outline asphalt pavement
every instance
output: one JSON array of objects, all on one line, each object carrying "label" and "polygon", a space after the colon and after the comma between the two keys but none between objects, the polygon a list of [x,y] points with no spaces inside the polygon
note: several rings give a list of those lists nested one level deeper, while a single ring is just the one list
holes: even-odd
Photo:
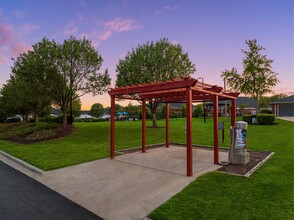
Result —
[{"label": "asphalt pavement", "polygon": [[57,220],[61,219],[64,220],[71,219],[69,220],[81,219],[85,220],[87,219],[92,220],[103,219],[98,216],[52,190],[33,179],[23,174],[0,161],[0,219],[10,220],[33,220],[37,219],[48,220]]}]

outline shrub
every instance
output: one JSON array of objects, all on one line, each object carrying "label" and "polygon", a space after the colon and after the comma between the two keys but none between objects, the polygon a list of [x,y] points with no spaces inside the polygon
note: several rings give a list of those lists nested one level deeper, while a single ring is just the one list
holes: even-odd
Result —
[{"label": "shrub", "polygon": [[260,114],[258,115],[257,116],[257,123],[260,125],[270,125],[274,124],[275,119],[275,115],[273,114]]},{"label": "shrub", "polygon": [[248,123],[248,124],[252,124],[252,118],[256,118],[258,116],[254,115],[252,115],[246,114],[242,116],[242,121],[244,121]]},{"label": "shrub", "polygon": [[[63,115],[59,115],[58,117],[47,116],[42,120],[41,121],[54,123],[63,124]],[[70,115],[67,115],[67,121],[69,124],[70,116]],[[74,115],[73,117],[73,123],[75,120]],[[40,119],[39,120],[40,122]]]},{"label": "shrub", "polygon": [[247,114],[242,116],[242,121],[244,121],[248,123],[248,124],[252,124],[252,115],[249,115]]},{"label": "shrub", "polygon": [[263,109],[262,111],[261,109],[261,114],[272,114],[272,111],[267,109]]},{"label": "shrub", "polygon": [[17,117],[10,117],[12,118],[7,118],[7,122],[20,122],[21,120],[21,118]]},{"label": "shrub", "polygon": [[170,113],[169,117],[172,118],[181,118],[182,116],[182,112],[170,112]]}]

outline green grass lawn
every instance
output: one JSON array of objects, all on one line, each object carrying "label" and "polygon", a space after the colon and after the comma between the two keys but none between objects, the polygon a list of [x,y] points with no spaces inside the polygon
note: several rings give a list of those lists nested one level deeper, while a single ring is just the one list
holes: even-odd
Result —
[{"label": "green grass lawn", "polygon": [[[276,154],[248,179],[214,172],[200,176],[180,193],[176,195],[149,215],[153,219],[280,219],[294,219],[294,123],[281,120],[277,120],[277,124],[272,126],[250,125],[248,129],[248,148],[254,150],[272,150]],[[0,140],[0,149],[44,170],[49,170],[90,161],[109,156],[109,122],[99,122],[97,123],[76,123],[76,132],[65,138],[41,143],[22,145]],[[141,145],[141,121],[116,122],[116,149],[124,149]],[[193,144],[213,146],[213,124],[211,118],[204,124],[202,119],[193,119]],[[185,119],[170,119],[170,132],[171,142],[180,142],[185,143],[186,136],[184,131]],[[165,128],[147,128],[147,144],[165,142]],[[224,146],[229,147],[229,129],[230,124],[229,120],[225,122],[226,134]],[[157,125],[164,126],[165,120],[159,120]],[[151,126],[151,121],[147,121],[147,126]],[[224,120],[221,117],[220,122]]]},{"label": "green grass lawn", "polygon": [[[102,158],[109,157],[109,150],[110,122],[81,122],[75,124],[77,129],[76,132],[67,137],[57,140],[49,141],[41,143],[29,144],[19,144],[13,143],[0,139],[0,149],[8,153],[44,170],[49,170],[86,162]],[[120,121],[116,123],[116,150],[134,147],[141,146],[141,121]],[[203,119],[193,119],[193,143],[204,145],[213,145],[213,130],[212,119],[207,119],[207,123],[203,124]],[[185,119],[170,119],[170,134],[171,142],[178,142],[185,143],[186,139],[184,128],[185,128]],[[147,144],[161,143],[165,142],[165,128],[147,128]],[[229,146],[229,130],[227,129],[226,134],[225,144],[220,146]],[[158,126],[165,126],[165,120],[158,120]],[[227,118],[226,125],[228,129],[231,123]],[[151,126],[151,121],[147,121],[147,126]]]},{"label": "green grass lawn", "polygon": [[285,121],[277,120],[278,124],[270,126],[260,126],[256,125],[248,127],[248,143],[249,149],[258,150],[267,150],[274,151],[275,155],[268,161],[255,173],[249,179],[215,172],[209,173],[201,176],[182,191],[148,215],[153,219],[220,219],[294,219],[294,123]]}]

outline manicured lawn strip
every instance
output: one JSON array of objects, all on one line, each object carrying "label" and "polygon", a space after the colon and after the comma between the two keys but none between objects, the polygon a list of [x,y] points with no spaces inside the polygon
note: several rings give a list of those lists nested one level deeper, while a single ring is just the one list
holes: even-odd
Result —
[{"label": "manicured lawn strip", "polygon": [[[102,158],[109,157],[109,141],[110,131],[109,122],[81,122],[75,124],[77,129],[76,132],[67,137],[57,140],[40,143],[22,145],[2,140],[0,140],[0,149],[33,165],[44,170],[50,170],[86,162]],[[141,146],[141,121],[120,121],[116,123],[116,150],[134,147]],[[213,134],[212,119],[208,119],[206,124],[203,123],[203,119],[193,119],[193,143],[204,145],[213,145]],[[170,132],[171,142],[178,142],[185,143],[186,139],[184,128],[185,128],[185,119],[170,119]],[[161,143],[165,141],[165,128],[147,128],[147,144]],[[229,146],[229,129],[227,129],[226,146]],[[158,126],[165,126],[165,120],[158,120]],[[147,121],[147,126],[151,126],[151,121]],[[230,122],[226,122],[229,127]]]},{"label": "manicured lawn strip", "polygon": [[268,161],[253,175],[248,179],[215,172],[209,173],[198,178],[182,191],[148,215],[153,219],[227,219],[294,219],[294,140],[294,123],[278,120],[278,125],[268,126],[249,126],[248,133],[248,143],[250,149],[259,150],[270,150],[275,152],[275,155]]}]

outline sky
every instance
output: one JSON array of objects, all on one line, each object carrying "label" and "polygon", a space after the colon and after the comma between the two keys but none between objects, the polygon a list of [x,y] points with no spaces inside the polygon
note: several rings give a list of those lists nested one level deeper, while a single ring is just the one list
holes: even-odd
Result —
[{"label": "sky", "polygon": [[[157,41],[165,36],[172,43],[178,43],[182,45],[184,52],[188,53],[190,59],[196,66],[196,72],[191,76],[196,78],[203,77],[205,83],[223,85],[221,74],[224,70],[236,67],[240,74],[242,70],[242,61],[244,54],[241,49],[248,50],[245,40],[254,39],[267,50],[263,51],[273,61],[273,71],[278,73],[280,83],[273,89],[275,93],[285,93],[289,95],[294,94],[294,0],[157,0],[47,0],[0,0],[0,86],[9,79],[11,66],[14,64],[11,58],[17,58],[19,54],[31,49],[31,45],[41,41],[44,37],[62,42],[72,36],[79,38],[85,37],[92,41],[92,44],[104,60],[101,70],[104,71],[107,67],[112,80],[110,87],[114,87],[116,78],[116,64],[133,48],[148,41]],[[89,110],[92,104],[99,102],[105,107],[111,105],[108,93],[94,97],[89,93],[82,97],[82,110]],[[129,104],[125,101],[122,105]]]}]

